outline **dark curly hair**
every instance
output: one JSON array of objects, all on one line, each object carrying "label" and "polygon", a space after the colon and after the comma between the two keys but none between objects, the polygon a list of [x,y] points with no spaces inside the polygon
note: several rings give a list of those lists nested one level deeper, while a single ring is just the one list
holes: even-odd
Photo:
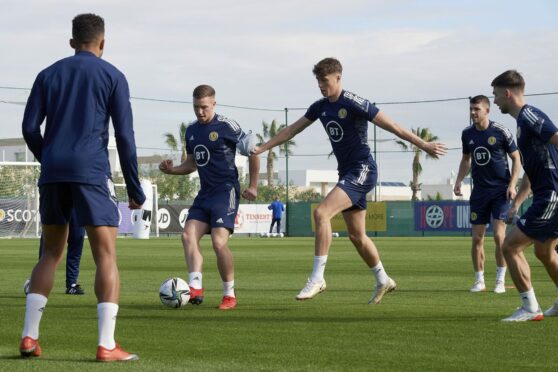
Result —
[{"label": "dark curly hair", "polygon": [[72,22],[72,36],[77,45],[87,44],[94,41],[104,34],[105,29],[104,24],[104,19],[97,15],[88,13],[86,14],[80,14],[75,17]]}]

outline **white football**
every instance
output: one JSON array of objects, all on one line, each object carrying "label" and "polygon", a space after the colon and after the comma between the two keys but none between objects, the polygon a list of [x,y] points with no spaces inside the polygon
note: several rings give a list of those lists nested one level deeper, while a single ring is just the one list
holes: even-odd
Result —
[{"label": "white football", "polygon": [[159,296],[161,301],[165,306],[173,308],[179,308],[188,304],[190,297],[190,289],[187,283],[183,279],[176,277],[165,280],[161,285],[159,291]]}]

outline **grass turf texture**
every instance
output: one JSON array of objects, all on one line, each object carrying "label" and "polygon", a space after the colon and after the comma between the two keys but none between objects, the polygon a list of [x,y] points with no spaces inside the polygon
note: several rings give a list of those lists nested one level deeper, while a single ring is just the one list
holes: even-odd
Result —
[{"label": "grass turf texture", "polygon": [[[310,370],[469,371],[557,370],[558,366],[557,340],[558,318],[519,324],[503,324],[500,319],[511,314],[520,303],[515,288],[500,296],[490,292],[472,294],[467,291],[473,280],[469,238],[375,238],[387,271],[398,282],[398,290],[386,296],[380,305],[367,305],[374,283],[372,276],[346,238],[334,239],[326,272],[327,290],[312,300],[300,302],[293,300],[311,271],[314,240],[306,238],[262,239],[233,237],[230,241],[236,263],[236,284],[239,306],[236,310],[224,312],[216,309],[223,294],[209,240],[203,238],[205,300],[201,306],[172,309],[163,307],[158,298],[158,286],[169,275],[188,279],[179,239],[118,240],[118,255],[121,278],[121,298],[116,337],[124,348],[141,356],[138,362],[106,365],[94,362],[97,337],[96,302],[93,290],[94,264],[89,250],[84,248],[80,281],[86,292],[85,296],[64,295],[64,261],[59,267],[54,288],[43,316],[40,335],[43,357],[21,361],[17,349],[23,324],[25,300],[22,287],[36,259],[38,240],[0,240],[0,371],[21,370],[53,371],[68,370],[203,370]],[[546,309],[557,298],[556,289],[529,248],[527,256],[531,265],[534,286],[541,306]],[[492,241],[486,240],[486,271],[487,289],[492,289],[495,276]]]}]

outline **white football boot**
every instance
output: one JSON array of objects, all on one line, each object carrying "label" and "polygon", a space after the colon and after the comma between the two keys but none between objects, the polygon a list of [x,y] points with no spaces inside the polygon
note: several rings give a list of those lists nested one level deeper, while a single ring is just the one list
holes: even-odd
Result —
[{"label": "white football boot", "polygon": [[317,282],[311,281],[309,277],[305,286],[296,297],[296,300],[304,300],[311,299],[321,292],[325,291],[326,287],[326,282],[324,280]]},{"label": "white football boot", "polygon": [[368,303],[369,304],[379,304],[381,301],[384,295],[395,290],[397,286],[396,282],[393,279],[389,278],[388,279],[387,283],[383,285],[377,284],[376,284],[374,292]]},{"label": "white football boot", "polygon": [[544,316],[540,308],[536,312],[531,312],[527,310],[520,306],[512,315],[506,318],[502,319],[503,322],[515,322],[536,321],[544,320]]},{"label": "white football boot", "polygon": [[553,306],[548,309],[544,312],[544,316],[547,317],[554,317],[558,316],[558,302],[557,302],[553,304]]},{"label": "white football boot", "polygon": [[476,293],[477,292],[481,292],[486,290],[486,287],[484,281],[478,280],[480,281],[476,281],[470,289],[470,292]]},{"label": "white football boot", "polygon": [[494,293],[499,294],[505,293],[506,291],[505,287],[505,283],[503,281],[499,280],[495,283]]}]

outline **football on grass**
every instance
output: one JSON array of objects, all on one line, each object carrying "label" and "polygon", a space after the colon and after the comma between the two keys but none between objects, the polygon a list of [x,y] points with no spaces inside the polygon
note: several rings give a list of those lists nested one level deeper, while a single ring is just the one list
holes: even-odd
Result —
[{"label": "football on grass", "polygon": [[159,291],[159,296],[161,301],[165,306],[173,308],[179,308],[188,304],[190,297],[190,290],[188,285],[183,279],[175,277],[167,279],[161,284]]}]

